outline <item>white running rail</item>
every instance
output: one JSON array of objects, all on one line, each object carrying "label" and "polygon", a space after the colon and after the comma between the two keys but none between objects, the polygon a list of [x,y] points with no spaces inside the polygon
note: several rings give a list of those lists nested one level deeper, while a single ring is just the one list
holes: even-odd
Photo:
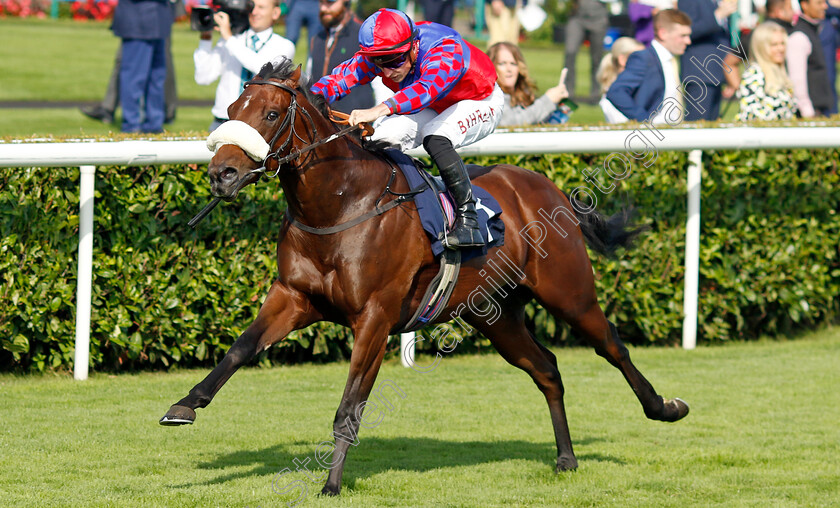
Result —
[{"label": "white running rail", "polygon": [[[474,144],[458,151],[464,156],[497,155],[527,155],[569,153],[619,153],[631,159],[644,159],[662,151],[690,151],[688,178],[688,209],[683,339],[683,348],[692,349],[696,344],[699,262],[701,150],[777,149],[792,148],[826,149],[840,147],[840,127],[815,125],[790,127],[748,127],[688,128],[653,130],[641,127],[634,130],[580,130],[576,131],[536,130],[517,132],[497,132]],[[143,165],[209,162],[212,155],[203,140],[148,141],[142,140],[102,142],[80,140],[75,142],[22,142],[0,143],[0,168],[43,167],[68,167],[77,166],[81,167],[79,257],[77,298],[75,378],[81,380],[88,378],[90,303],[92,271],[93,197],[95,165]],[[413,352],[403,352],[401,358],[413,358]],[[424,155],[422,149],[408,152],[412,155]],[[402,340],[403,344],[413,344],[412,340]]]}]

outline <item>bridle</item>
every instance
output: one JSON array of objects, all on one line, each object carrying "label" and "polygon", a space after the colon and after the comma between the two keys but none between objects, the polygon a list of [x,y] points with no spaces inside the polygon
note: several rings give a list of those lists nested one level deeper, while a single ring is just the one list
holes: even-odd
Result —
[{"label": "bridle", "polygon": [[[261,167],[251,171],[251,173],[260,173],[272,178],[277,176],[282,165],[301,156],[307,152],[341,137],[359,128],[364,128],[366,133],[370,130],[369,135],[373,133],[372,128],[362,124],[347,127],[302,149],[291,153],[282,158],[278,155],[296,139],[305,142],[295,131],[294,124],[295,116],[298,109],[297,98],[298,90],[278,82],[260,80],[262,81],[250,81],[244,86],[255,85],[270,85],[275,86],[290,93],[291,98],[286,117],[268,144],[272,148],[288,124],[289,132],[288,136],[281,146],[265,157]],[[413,200],[416,195],[423,191],[426,187],[411,190],[407,193],[397,193],[391,189],[396,177],[396,168],[391,161],[388,161],[391,167],[391,174],[383,192],[376,201],[373,209],[346,222],[330,227],[310,227],[297,220],[292,214],[289,208],[286,209],[286,218],[292,225],[305,232],[318,235],[328,235],[343,231],[381,214],[407,201]],[[266,163],[271,157],[277,161],[278,167],[272,176],[267,174]],[[299,108],[307,119],[314,133],[314,138],[318,137],[317,129],[306,108]],[[380,206],[381,199],[390,194],[396,198]],[[333,116],[337,113],[330,111],[332,121],[347,123],[347,118],[337,119]]]},{"label": "bridle", "polygon": [[[269,85],[277,87],[289,93],[291,98],[285,117],[270,141],[269,146],[273,151],[268,154],[262,162],[260,167],[251,171],[251,173],[259,173],[271,178],[277,177],[281,166],[300,157],[304,154],[361,128],[372,135],[372,130],[369,126],[361,124],[354,126],[348,126],[325,138],[310,144],[304,148],[290,153],[282,158],[280,154],[287,148],[291,149],[294,139],[307,143],[295,130],[295,120],[298,109],[304,115],[315,139],[319,137],[317,128],[310,114],[305,108],[298,105],[297,96],[300,91],[282,83],[264,80],[252,80],[244,84],[246,88],[252,85]],[[271,158],[277,162],[277,168],[273,174],[268,174],[266,164]],[[275,149],[273,147],[287,127],[289,131],[287,137],[280,146]],[[332,117],[331,120],[337,123],[347,123],[346,119]],[[331,111],[332,116],[337,113]]]},{"label": "bridle", "polygon": [[[282,157],[279,155],[288,147],[290,151],[295,139],[308,143],[295,131],[295,121],[298,110],[305,116],[308,124],[317,139],[318,133],[316,125],[308,111],[298,105],[297,96],[300,91],[294,88],[279,82],[263,80],[251,80],[246,83],[245,87],[252,85],[269,85],[277,87],[289,93],[291,98],[286,115],[269,143],[269,150],[273,150],[263,159],[260,166],[249,173],[263,175],[269,178],[275,178],[279,173],[282,165],[298,158],[304,154],[362,127],[372,135],[372,128],[363,125],[349,126],[332,135]],[[198,223],[218,205],[222,198],[216,197],[188,222],[188,226],[194,229]],[[274,145],[288,126],[289,132],[288,136],[278,149],[273,149]],[[277,162],[277,168],[273,174],[268,174],[267,163],[271,158]],[[237,184],[237,192],[246,185],[244,177]]]},{"label": "bridle", "polygon": [[[304,151],[291,152],[286,156],[281,158],[279,154],[288,147],[290,151],[295,139],[305,143],[308,142],[295,131],[295,122],[297,113],[299,109],[305,117],[316,139],[318,138],[317,128],[308,111],[304,108],[298,107],[297,98],[298,90],[282,83],[264,80],[252,80],[244,84],[245,88],[255,85],[269,85],[277,87],[289,93],[291,98],[282,122],[269,142],[270,152],[261,163],[261,167],[251,171],[251,173],[262,173],[271,178],[276,177],[279,172],[281,165],[296,159],[302,155]],[[266,165],[270,158],[277,161],[277,169],[273,175],[268,175]],[[288,136],[278,148],[274,148],[275,144],[288,126]],[[313,146],[320,146],[319,143]]]},{"label": "bridle", "polygon": [[[316,125],[310,114],[305,108],[298,105],[297,98],[299,90],[279,82],[263,80],[251,80],[245,84],[245,88],[252,85],[269,85],[277,87],[290,94],[290,102],[283,120],[269,142],[269,150],[273,150],[263,159],[261,166],[249,172],[272,178],[278,176],[282,165],[294,160],[306,153],[346,135],[358,129],[363,129],[363,135],[373,135],[373,129],[367,123],[348,126],[327,137],[296,151],[291,151],[295,139],[307,143],[295,130],[295,121],[298,110],[305,116],[306,122],[311,129],[314,139],[319,137]],[[304,225],[291,216],[287,208],[287,217],[291,223],[300,229],[314,234],[325,235],[345,230],[382,213],[406,201],[412,200],[418,193],[424,191],[425,187],[412,190],[405,194],[393,192],[391,188],[396,176],[396,169],[392,162],[388,161],[392,169],[390,177],[384,191],[377,200],[373,210],[347,222],[330,228],[314,228]],[[192,229],[219,204],[222,198],[215,198],[187,223]],[[330,111],[331,120],[337,123],[347,123],[347,116],[338,112]],[[272,175],[268,173],[267,162],[273,158],[277,164],[277,168]],[[379,202],[388,194],[395,196],[395,199],[380,207]],[[274,149],[275,144],[288,127],[288,135],[279,147]],[[237,191],[246,184],[244,177],[237,185]],[[288,148],[289,154],[281,157],[280,154]]]}]

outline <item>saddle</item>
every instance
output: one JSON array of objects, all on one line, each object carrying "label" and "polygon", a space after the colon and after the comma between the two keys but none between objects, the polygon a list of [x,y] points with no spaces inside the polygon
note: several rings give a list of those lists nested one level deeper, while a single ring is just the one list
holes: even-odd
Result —
[{"label": "saddle", "polygon": [[[431,249],[436,258],[446,250],[442,241],[454,221],[455,206],[440,177],[434,177],[425,170],[425,165],[395,149],[385,149],[384,153],[396,166],[403,173],[411,189],[425,189],[415,195],[414,199],[423,228],[431,242]],[[481,234],[485,244],[479,247],[461,249],[463,261],[485,255],[489,248],[504,245],[504,225],[501,219],[501,207],[493,196],[481,187],[473,185],[473,193],[475,200]],[[470,165],[467,171],[478,166]]]},{"label": "saddle", "polygon": [[[457,282],[461,263],[474,257],[484,256],[489,248],[502,245],[504,240],[504,225],[500,217],[502,210],[497,201],[489,193],[473,185],[473,190],[481,233],[484,240],[484,246],[456,250],[446,249],[442,242],[455,220],[455,205],[442,180],[429,174],[422,163],[395,149],[386,149],[381,152],[405,177],[411,190],[405,194],[397,194],[389,189],[395,175],[393,174],[384,194],[393,194],[396,198],[381,206],[377,203],[375,209],[343,224],[325,228],[311,228],[300,223],[287,212],[287,218],[295,226],[310,233],[322,235],[342,231],[410,200],[414,201],[424,230],[430,238],[432,252],[440,261],[440,269],[429,285],[418,309],[400,333],[412,331],[422,328],[435,319],[446,305]],[[347,124],[348,115],[338,111],[330,110],[330,117],[333,122]],[[361,124],[363,136],[370,136],[374,129],[368,124]]]},{"label": "saddle", "polygon": [[433,254],[439,256],[440,266],[439,272],[431,282],[416,312],[399,333],[418,330],[436,319],[447,303],[457,282],[461,263],[472,258],[484,256],[489,248],[500,246],[504,243],[504,225],[500,217],[502,208],[491,195],[481,188],[473,186],[473,192],[479,217],[479,226],[486,245],[478,247],[453,250],[444,248],[442,241],[454,221],[455,213],[455,206],[441,179],[429,174],[422,163],[394,149],[388,149],[384,152],[397,166],[404,175],[412,189],[425,188],[413,197],[423,228],[430,240]]}]

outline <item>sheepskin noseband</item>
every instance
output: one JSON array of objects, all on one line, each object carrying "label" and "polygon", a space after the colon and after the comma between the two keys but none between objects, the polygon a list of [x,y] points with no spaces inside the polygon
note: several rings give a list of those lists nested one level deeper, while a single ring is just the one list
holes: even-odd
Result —
[{"label": "sheepskin noseband", "polygon": [[264,161],[269,152],[270,147],[258,131],[244,122],[236,120],[229,120],[221,125],[208,136],[207,141],[207,146],[210,151],[216,153],[221,146],[228,144],[236,145],[242,149],[249,157],[258,162]]}]

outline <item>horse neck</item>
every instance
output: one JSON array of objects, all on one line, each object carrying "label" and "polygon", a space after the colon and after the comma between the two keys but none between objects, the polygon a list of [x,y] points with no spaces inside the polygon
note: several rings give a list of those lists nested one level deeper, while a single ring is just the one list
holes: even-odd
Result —
[{"label": "horse neck", "polygon": [[[390,166],[379,157],[361,147],[359,143],[348,135],[314,149],[292,163],[292,171],[283,171],[281,181],[291,212],[305,224],[314,227],[327,227],[341,223],[371,208],[384,189],[390,175]],[[317,127],[318,139],[312,139],[311,143],[325,138],[338,131],[333,124],[312,108],[310,114]],[[303,143],[298,140],[295,144],[294,151],[306,147],[311,142]],[[297,128],[307,129],[306,124],[302,122]]]}]

